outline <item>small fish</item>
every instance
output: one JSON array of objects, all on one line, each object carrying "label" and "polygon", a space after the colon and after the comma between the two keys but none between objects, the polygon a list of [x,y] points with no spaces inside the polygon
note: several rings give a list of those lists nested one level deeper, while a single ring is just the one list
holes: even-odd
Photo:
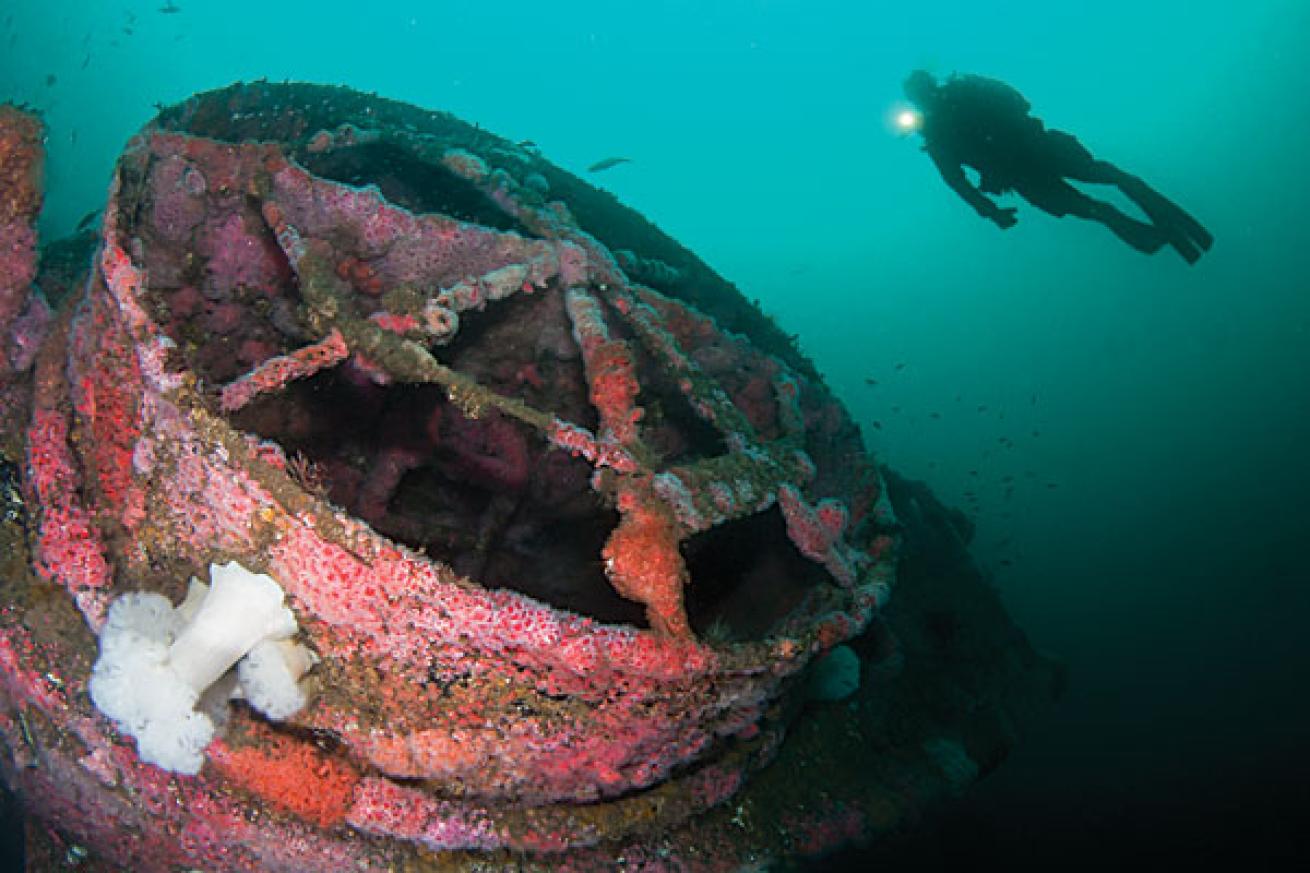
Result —
[{"label": "small fish", "polygon": [[893,405],[890,410],[894,413],[898,413],[902,410],[900,405]]},{"label": "small fish", "polygon": [[[40,749],[34,739],[32,734],[24,712],[20,710],[17,714],[22,737],[27,745],[35,751]],[[30,764],[29,767],[35,767],[37,764]]]},{"label": "small fish", "polygon": [[89,65],[91,58],[90,52],[85,55],[85,56],[80,68],[85,69]]},{"label": "small fish", "polygon": [[977,411],[980,413],[985,413],[988,408],[986,405],[981,404],[977,406]]},{"label": "small fish", "polygon": [[1031,396],[1031,405],[1037,405],[1038,399],[1038,395],[1034,393]]},{"label": "small fish", "polygon": [[45,84],[47,87],[55,85],[57,82],[57,78],[55,74],[51,73],[46,75],[45,80]]},{"label": "small fish", "polygon": [[969,469],[968,474],[974,477],[978,477],[980,474],[978,470],[974,469]]},{"label": "small fish", "polygon": [[894,368],[896,371],[900,371],[904,369],[907,363],[903,362],[898,362],[894,364]]},{"label": "small fish", "polygon": [[521,140],[516,143],[516,147],[523,149],[537,149],[538,147],[534,141],[527,139]]},{"label": "small fish", "polygon": [[630,162],[632,160],[625,157],[608,157],[597,162],[588,167],[588,171],[593,173],[612,168],[621,164]]},{"label": "small fish", "polygon": [[1031,434],[1033,438],[1038,438],[1040,435],[1040,431],[1036,430],[1032,430]]},{"label": "small fish", "polygon": [[1054,482],[1046,482],[1046,488],[1053,490],[1059,487],[1058,483]]},{"label": "small fish", "polygon": [[877,379],[870,377],[864,377],[864,384],[870,387],[875,387],[879,384]]},{"label": "small fish", "polygon": [[935,412],[930,412],[930,417],[934,419],[940,419],[941,417],[940,413],[933,411]]},{"label": "small fish", "polygon": [[76,129],[71,129],[68,137],[70,145],[76,145],[78,136],[78,133]]},{"label": "small fish", "polygon": [[122,28],[122,31],[125,35],[130,37],[134,35],[134,30],[130,27],[126,26]]},{"label": "small fish", "polygon": [[76,226],[75,232],[79,233],[87,229],[101,212],[101,210],[97,209],[85,214]]},{"label": "small fish", "polygon": [[1009,567],[1013,565],[1013,560],[1006,558],[1004,558],[999,561],[999,564],[1003,567]]},{"label": "small fish", "polygon": [[876,420],[872,422],[873,427],[877,430],[882,430],[882,423]]},{"label": "small fish", "polygon": [[158,11],[163,14],[174,14],[179,13],[183,10],[170,0],[167,0],[164,6],[160,7]]}]

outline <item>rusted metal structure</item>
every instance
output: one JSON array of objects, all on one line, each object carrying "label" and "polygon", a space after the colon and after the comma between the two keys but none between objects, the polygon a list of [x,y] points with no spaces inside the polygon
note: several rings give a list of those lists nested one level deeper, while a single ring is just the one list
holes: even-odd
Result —
[{"label": "rusted metal structure", "polygon": [[[791,342],[731,286],[639,216],[528,150],[451,117],[336,88],[258,83],[203,94],[165,111],[130,143],[116,171],[89,273],[52,314],[32,286],[36,197],[6,212],[0,232],[28,228],[4,262],[4,447],[24,490],[10,520],[0,645],[9,777],[46,830],[42,851],[87,852],[106,869],[377,870],[473,865],[606,867],[618,856],[675,869],[728,869],[869,835],[963,778],[944,764],[962,744],[930,748],[921,789],[877,814],[854,797],[837,803],[817,779],[810,804],[775,791],[768,816],[742,821],[754,774],[778,756],[817,658],[877,624],[860,644],[867,664],[897,662],[893,637],[877,617],[894,584],[898,528],[887,489],[847,413]],[[206,566],[233,560],[279,584],[313,664],[301,682],[308,704],[274,721],[218,684],[198,701],[215,730],[197,773],[171,773],[139,755],[131,717],[107,718],[86,691],[114,602],[129,592],[154,592],[177,604]],[[13,147],[2,165],[36,184],[40,148],[20,167]],[[15,113],[4,120],[6,143],[24,140]]]}]

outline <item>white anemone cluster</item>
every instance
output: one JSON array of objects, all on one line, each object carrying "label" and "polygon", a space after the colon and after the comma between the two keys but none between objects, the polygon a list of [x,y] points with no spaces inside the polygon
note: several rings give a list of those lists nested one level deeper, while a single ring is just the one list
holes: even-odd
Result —
[{"label": "white anemone cluster", "polygon": [[175,773],[197,774],[215,732],[214,720],[200,704],[207,691],[224,687],[220,681],[236,666],[236,691],[221,693],[220,706],[231,696],[240,696],[270,719],[282,720],[298,712],[307,703],[301,678],[314,663],[313,653],[290,639],[299,630],[292,612],[283,605],[284,591],[269,575],[253,573],[234,561],[223,565],[211,564],[209,586],[193,578],[187,597],[175,608],[163,595],[142,591],[122,595],[111,604],[100,638],[100,653],[90,680],[90,694],[96,707],[136,740],[140,759]]}]

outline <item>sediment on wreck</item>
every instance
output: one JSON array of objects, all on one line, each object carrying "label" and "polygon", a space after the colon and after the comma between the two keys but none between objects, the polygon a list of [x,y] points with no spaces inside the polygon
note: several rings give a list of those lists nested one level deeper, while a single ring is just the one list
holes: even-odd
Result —
[{"label": "sediment on wreck", "polygon": [[[453,118],[337,88],[259,83],[206,93],[164,111],[131,142],[116,169],[91,275],[50,323],[23,374],[31,408],[5,424],[24,473],[24,570],[6,578],[1,641],[12,777],[34,813],[111,863],[215,869],[389,869],[437,857],[451,865],[512,856],[527,864],[597,864],[618,845],[634,859],[657,848],[710,866],[691,834],[749,789],[751,776],[779,754],[811,663],[874,622],[893,587],[898,526],[884,481],[847,413],[791,342],[723,279],[635,213],[528,150]],[[115,598],[143,589],[180,603],[190,577],[232,560],[279,583],[313,659],[307,707],[278,722],[239,702],[209,701],[218,732],[198,776],[183,778],[139,761],[130,738],[90,706],[85,691],[99,631]],[[765,823],[723,847],[723,858],[813,849],[762,843]]]}]

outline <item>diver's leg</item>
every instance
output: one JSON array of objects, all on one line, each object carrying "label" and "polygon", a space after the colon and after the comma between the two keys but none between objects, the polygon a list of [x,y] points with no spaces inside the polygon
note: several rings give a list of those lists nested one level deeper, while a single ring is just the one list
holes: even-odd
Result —
[{"label": "diver's leg", "polygon": [[[1043,141],[1043,148],[1051,166],[1059,167],[1060,176],[1082,182],[1114,185],[1139,206],[1168,241],[1188,263],[1195,263],[1201,253],[1210,249],[1214,238],[1199,222],[1180,207],[1153,189],[1140,178],[1122,170],[1110,162],[1098,159],[1072,135],[1058,130],[1048,130]],[[1129,225],[1123,225],[1120,218],[1134,221],[1106,204],[1116,214],[1095,218],[1113,229],[1117,225],[1131,233],[1137,232]]]},{"label": "diver's leg", "polygon": [[1142,209],[1155,225],[1168,237],[1170,242],[1189,263],[1194,263],[1201,252],[1209,250],[1213,243],[1213,236],[1191,215],[1145,183],[1141,178],[1126,172],[1109,162],[1097,159],[1072,137],[1068,137],[1072,144],[1066,143],[1061,151],[1063,175],[1067,178],[1090,183],[1114,185]]},{"label": "diver's leg", "polygon": [[1089,183],[1119,185],[1130,176],[1109,162],[1097,159],[1076,137],[1063,131],[1052,129],[1046,131],[1041,142],[1041,147],[1048,166],[1061,177]]},{"label": "diver's leg", "polygon": [[1033,205],[1055,216],[1071,215],[1103,224],[1122,240],[1136,250],[1152,255],[1161,249],[1167,241],[1161,230],[1153,225],[1133,219],[1110,204],[1092,198],[1060,179],[1037,185],[1027,184],[1017,187],[1018,192]]},{"label": "diver's leg", "polygon": [[[1042,145],[1050,156],[1052,165],[1057,167],[1060,176],[1080,182],[1115,185],[1136,202],[1135,194],[1145,190],[1150,191],[1139,178],[1127,173],[1108,161],[1098,159],[1072,135],[1058,130],[1048,130]],[[1128,189],[1136,183],[1133,191]]]},{"label": "diver's leg", "polygon": [[1084,217],[1100,222],[1135,249],[1150,254],[1156,253],[1169,241],[1190,263],[1199,257],[1199,252],[1192,251],[1191,257],[1184,249],[1186,241],[1175,241],[1167,231],[1156,224],[1138,221],[1108,203],[1087,197],[1088,211]]}]

